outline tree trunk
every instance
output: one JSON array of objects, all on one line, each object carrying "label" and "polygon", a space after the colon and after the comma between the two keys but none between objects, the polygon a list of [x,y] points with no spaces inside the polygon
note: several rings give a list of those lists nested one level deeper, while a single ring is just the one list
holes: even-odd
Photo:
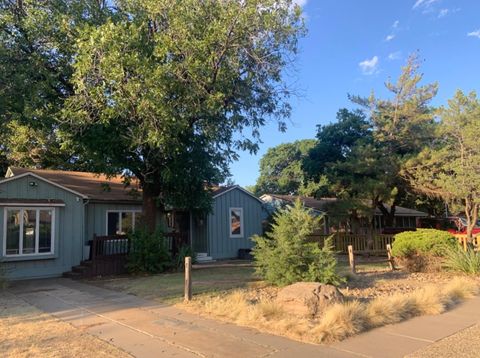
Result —
[{"label": "tree trunk", "polygon": [[395,225],[394,221],[395,217],[396,209],[396,203],[394,202],[391,206],[390,211],[386,209],[384,205],[382,202],[378,202],[377,205],[378,209],[380,210],[385,221],[385,227],[394,227]]},{"label": "tree trunk", "polygon": [[465,201],[465,211],[467,223],[466,233],[467,235],[467,239],[469,243],[473,243],[473,229],[475,228],[477,220],[478,220],[478,209],[479,205],[473,202],[470,198],[466,198]]},{"label": "tree trunk", "polygon": [[157,228],[157,214],[160,208],[158,204],[158,200],[160,192],[160,188],[154,184],[146,183],[142,185],[143,195],[143,223],[147,231],[154,232]]}]

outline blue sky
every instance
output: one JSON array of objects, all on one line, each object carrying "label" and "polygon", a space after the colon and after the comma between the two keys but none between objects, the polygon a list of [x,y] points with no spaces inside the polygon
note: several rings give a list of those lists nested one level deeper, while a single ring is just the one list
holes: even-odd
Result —
[{"label": "blue sky", "polygon": [[315,137],[317,124],[324,124],[335,121],[336,110],[343,107],[354,108],[347,98],[348,93],[368,96],[372,90],[381,95],[385,95],[384,82],[390,77],[395,80],[407,56],[418,50],[423,63],[422,68],[425,83],[438,81],[440,91],[432,104],[444,105],[457,89],[480,92],[480,1],[476,0],[296,0],[304,7],[308,35],[301,40],[296,70],[295,87],[302,95],[290,101],[293,109],[286,133],[279,133],[274,122],[261,129],[262,144],[257,155],[242,152],[240,160],[231,165],[232,180],[242,186],[254,184],[258,176],[260,157],[271,147],[296,140]]}]

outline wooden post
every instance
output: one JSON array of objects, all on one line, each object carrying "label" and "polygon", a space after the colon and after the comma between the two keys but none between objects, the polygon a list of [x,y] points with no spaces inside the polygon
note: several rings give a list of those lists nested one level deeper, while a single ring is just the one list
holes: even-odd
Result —
[{"label": "wooden post", "polygon": [[392,253],[391,245],[389,244],[386,245],[388,260],[388,262],[391,270],[394,271],[395,269],[394,263],[394,259]]},{"label": "wooden post", "polygon": [[185,257],[185,285],[184,300],[188,302],[189,301],[191,300],[192,296],[192,291],[191,270],[192,267],[191,262],[191,257]]},{"label": "wooden post", "polygon": [[466,253],[467,250],[467,243],[468,239],[466,235],[462,240],[463,240],[463,248]]},{"label": "wooden post", "polygon": [[352,273],[356,273],[355,264],[353,249],[353,247],[352,245],[348,245],[348,247],[349,263]]}]

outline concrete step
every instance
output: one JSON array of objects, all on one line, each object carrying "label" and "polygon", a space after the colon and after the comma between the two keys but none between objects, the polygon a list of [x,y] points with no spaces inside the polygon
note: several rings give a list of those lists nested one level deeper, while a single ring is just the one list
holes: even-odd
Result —
[{"label": "concrete step", "polygon": [[196,253],[196,256],[197,258],[202,257],[208,257],[208,253],[203,252],[200,252]]},{"label": "concrete step", "polygon": [[72,268],[72,272],[79,273],[83,275],[84,274],[89,270],[89,266],[79,265],[77,266],[73,266]]},{"label": "concrete step", "polygon": [[211,256],[204,256],[198,257],[197,255],[196,260],[196,262],[199,263],[208,262],[212,262],[214,261]]},{"label": "concrete step", "polygon": [[80,279],[84,276],[82,274],[77,272],[69,271],[70,272],[65,272],[61,275],[66,278],[76,279]]}]

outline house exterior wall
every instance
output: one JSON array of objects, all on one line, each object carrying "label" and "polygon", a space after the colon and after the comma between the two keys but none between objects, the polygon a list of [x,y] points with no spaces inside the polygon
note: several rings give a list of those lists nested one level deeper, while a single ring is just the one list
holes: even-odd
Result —
[{"label": "house exterior wall", "polygon": [[107,211],[122,210],[128,211],[129,210],[142,210],[142,204],[126,204],[104,203],[89,203],[86,208],[86,230],[85,243],[93,239],[94,234],[98,236],[103,236],[107,234],[106,227],[106,215]]},{"label": "house exterior wall", "polygon": [[[6,213],[4,204],[0,204],[0,260],[4,267],[7,278],[14,279],[21,279],[59,276],[64,272],[70,270],[72,266],[78,265],[83,258],[84,228],[84,207],[83,200],[74,194],[29,175],[21,178],[0,184],[0,199],[54,199],[61,200],[65,203],[65,207],[55,207],[54,236],[54,253],[48,256],[32,258],[4,256],[3,249],[4,239],[4,221]],[[35,182],[37,186],[31,186],[30,182]]]},{"label": "house exterior wall", "polygon": [[[262,234],[263,205],[260,201],[251,196],[239,189],[236,188],[221,195],[214,199],[213,210],[207,217],[207,247],[209,255],[214,259],[233,258],[238,256],[238,249],[253,248],[253,241],[249,238],[256,234]],[[230,238],[230,231],[229,214],[230,208],[243,208],[243,225],[244,231],[242,237]]]}]

